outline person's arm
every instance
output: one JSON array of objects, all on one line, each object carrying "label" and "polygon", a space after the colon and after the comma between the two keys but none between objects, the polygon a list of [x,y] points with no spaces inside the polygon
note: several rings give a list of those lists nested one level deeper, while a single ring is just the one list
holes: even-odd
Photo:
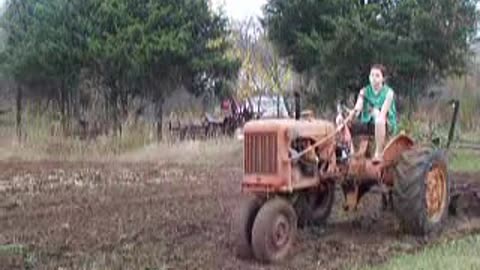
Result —
[{"label": "person's arm", "polygon": [[364,97],[365,90],[366,89],[362,88],[359,93],[356,103],[352,111],[348,114],[347,119],[346,117],[347,122],[352,120],[354,117],[358,117],[363,107]]},{"label": "person's arm", "polygon": [[387,118],[387,114],[390,109],[392,103],[394,98],[394,94],[392,90],[390,90],[387,94],[386,100],[385,101],[382,106],[382,108],[380,112],[380,118],[381,116],[383,120],[386,120]]},{"label": "person's arm", "polygon": [[355,107],[354,106],[355,117],[357,117],[361,111],[363,107],[365,91],[365,88],[362,88],[359,93]]}]

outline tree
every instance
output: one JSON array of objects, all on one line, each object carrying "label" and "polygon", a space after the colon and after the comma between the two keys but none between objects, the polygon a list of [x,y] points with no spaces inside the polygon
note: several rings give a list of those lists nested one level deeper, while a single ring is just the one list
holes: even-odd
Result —
[{"label": "tree", "polygon": [[158,127],[158,135],[161,135],[163,100],[179,85],[186,86],[192,93],[199,94],[209,91],[219,91],[226,85],[225,80],[234,79],[238,65],[236,59],[227,58],[225,53],[229,46],[226,39],[228,32],[225,18],[221,15],[212,13],[206,1],[193,1],[189,0],[173,1],[144,1],[140,3],[123,0],[111,0],[101,1],[97,0],[98,9],[96,13],[92,15],[96,29],[90,43],[90,50],[95,61],[95,68],[103,77],[110,91],[108,95],[114,108],[119,98],[125,95],[138,93],[149,96],[157,103]]},{"label": "tree", "polygon": [[161,135],[163,99],[180,86],[184,86],[193,93],[200,94],[210,91],[217,93],[228,90],[228,81],[235,79],[239,63],[235,58],[229,58],[226,53],[229,48],[227,22],[223,15],[211,12],[207,0],[156,1],[100,0],[10,0],[7,4],[6,12],[2,19],[2,26],[7,36],[7,40],[4,51],[0,54],[0,61],[4,71],[21,85],[42,97],[55,96],[58,101],[64,127],[78,108],[79,95],[78,86],[83,74],[87,74],[103,86],[101,92],[107,102],[107,110],[115,130],[121,132],[121,122],[129,100],[133,97],[140,96],[156,102],[159,131]]},{"label": "tree", "polygon": [[[292,86],[295,78],[291,65],[286,61],[280,58],[275,48],[267,38],[263,27],[253,18],[248,19],[237,23],[233,26],[233,38],[235,42],[235,46],[233,52],[238,58],[242,59],[242,65],[240,71],[240,75],[237,82],[238,90],[236,95],[240,98],[244,98],[256,95],[268,94],[271,95],[283,95],[292,90]],[[278,103],[277,110],[281,107]]]},{"label": "tree", "polygon": [[16,99],[17,115],[16,119],[17,133],[18,140],[20,141],[22,136],[21,124],[22,106],[22,88],[21,83],[34,76],[28,68],[29,62],[31,62],[31,46],[25,41],[28,34],[28,26],[31,22],[31,16],[29,15],[29,11],[32,4],[31,1],[12,1],[7,3],[8,7],[2,21],[2,27],[6,30],[4,47],[0,55],[0,59],[2,64],[2,72],[12,77],[18,82],[16,93]]},{"label": "tree", "polygon": [[360,1],[338,0],[309,1],[291,0],[270,0],[264,9],[265,18],[263,22],[267,30],[269,38],[279,50],[281,56],[287,58],[298,72],[311,76],[317,80],[318,91],[312,94],[316,101],[331,103],[339,94],[344,96],[351,92],[355,92],[367,83],[367,76],[370,65],[376,62],[384,63],[391,71],[391,84],[401,96],[410,96],[412,102],[414,96],[421,94],[427,85],[433,81],[444,78],[449,74],[464,72],[468,50],[467,41],[474,33],[476,17],[475,10],[476,0],[426,0],[422,1],[410,0],[399,1],[395,0]]},{"label": "tree", "polygon": [[[62,122],[65,132],[68,124],[67,119],[73,114],[73,99],[81,68],[85,62],[86,44],[86,38],[83,34],[85,30],[84,15],[89,7],[79,0],[70,1],[64,0],[40,1],[29,0],[25,1],[15,0],[9,0],[2,21],[2,28],[6,31],[7,39],[4,50],[1,55],[1,60],[3,71],[12,77],[18,83],[17,107],[21,107],[22,88],[33,91],[32,95],[43,96],[50,96],[49,92],[53,92],[59,105],[62,118]],[[21,119],[19,114],[16,119]]]}]

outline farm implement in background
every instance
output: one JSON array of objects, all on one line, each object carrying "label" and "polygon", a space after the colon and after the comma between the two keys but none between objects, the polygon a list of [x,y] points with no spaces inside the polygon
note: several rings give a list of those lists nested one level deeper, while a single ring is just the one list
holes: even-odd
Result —
[{"label": "farm implement in background", "polygon": [[249,121],[255,119],[280,118],[286,118],[290,117],[286,102],[283,96],[277,96],[262,95],[246,98],[241,104],[233,98],[225,100],[222,104],[222,108],[223,116],[217,117],[209,113],[204,113],[203,117],[196,123],[186,123],[179,120],[173,121],[169,120],[168,127],[171,138],[179,140],[200,139],[208,139],[218,137],[230,137],[237,136],[241,138],[243,126]]},{"label": "farm implement in background", "polygon": [[179,120],[175,121],[169,121],[168,128],[171,138],[182,141],[183,140],[210,139],[222,136],[226,137],[230,137],[234,136],[236,131],[240,128],[255,116],[249,109],[244,106],[240,106],[232,99],[222,104],[222,108],[224,112],[224,115],[220,117],[216,117],[209,113],[205,113],[199,123],[183,123]]}]

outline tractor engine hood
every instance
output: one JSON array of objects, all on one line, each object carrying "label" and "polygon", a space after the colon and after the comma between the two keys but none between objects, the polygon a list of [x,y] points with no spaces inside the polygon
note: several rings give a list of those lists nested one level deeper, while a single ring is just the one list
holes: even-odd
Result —
[{"label": "tractor engine hood", "polygon": [[276,132],[287,137],[287,138],[291,139],[299,137],[310,138],[316,141],[335,132],[335,127],[333,123],[325,120],[311,119],[312,120],[302,119],[298,120],[292,119],[266,119],[262,120],[255,120],[247,122],[244,127],[244,133],[246,134],[250,133],[271,132]]}]

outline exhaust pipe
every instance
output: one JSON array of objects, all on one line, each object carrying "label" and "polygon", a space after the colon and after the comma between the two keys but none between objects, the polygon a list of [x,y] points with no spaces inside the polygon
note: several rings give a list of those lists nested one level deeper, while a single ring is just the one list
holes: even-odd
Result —
[{"label": "exhaust pipe", "polygon": [[300,93],[297,91],[295,91],[294,94],[295,111],[295,119],[298,120],[300,119],[301,110],[300,103]]}]

